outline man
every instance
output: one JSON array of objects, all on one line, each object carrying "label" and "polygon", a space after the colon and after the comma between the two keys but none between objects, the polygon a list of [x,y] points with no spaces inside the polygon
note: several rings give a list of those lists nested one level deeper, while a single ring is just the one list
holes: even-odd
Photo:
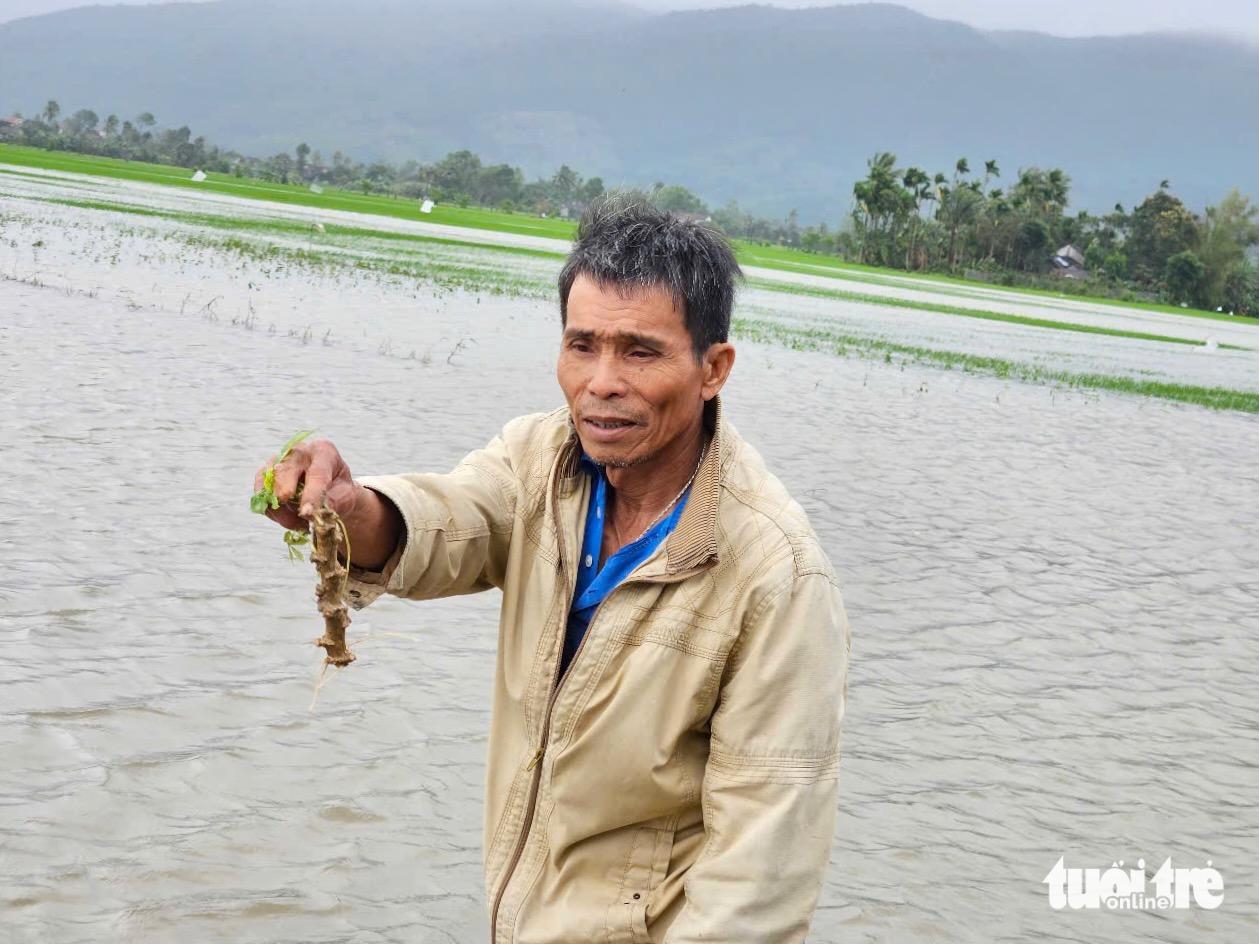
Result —
[{"label": "man", "polygon": [[494,944],[629,942],[786,944],[804,939],[819,893],[833,835],[849,632],[833,571],[800,507],[723,417],[718,396],[735,362],[728,334],[738,267],[727,241],[709,229],[674,218],[631,195],[609,197],[587,211],[559,280],[562,343],[557,372],[567,408],[511,421],[496,439],[446,475],[418,474],[354,479],[336,449],[325,441],[303,443],[276,469],[275,490],[281,501],[301,500],[271,514],[283,526],[303,528],[322,497],[344,518],[352,547],[351,601],[363,607],[385,592],[421,600],[500,587],[503,593],[488,762],[484,854]]}]

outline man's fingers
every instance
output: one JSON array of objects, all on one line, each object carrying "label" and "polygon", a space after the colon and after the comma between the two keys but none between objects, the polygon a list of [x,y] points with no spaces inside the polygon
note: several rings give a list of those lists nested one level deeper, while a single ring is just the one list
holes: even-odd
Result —
[{"label": "man's fingers", "polygon": [[311,444],[308,467],[305,476],[305,486],[302,493],[299,513],[305,518],[310,519],[328,496],[329,489],[333,486],[339,463],[339,455],[331,443],[324,440],[317,440]]},{"label": "man's fingers", "polygon": [[325,501],[341,515],[353,509],[355,488],[348,469],[334,445],[325,439],[298,443],[278,465],[275,456],[256,472],[254,484],[256,493],[264,488],[268,470],[274,468],[272,491],[281,506],[266,511],[266,516],[292,530],[307,530],[308,521]]},{"label": "man's fingers", "polygon": [[297,491],[308,471],[310,457],[307,451],[299,447],[294,449],[275,467],[274,494],[281,503],[294,501]]}]

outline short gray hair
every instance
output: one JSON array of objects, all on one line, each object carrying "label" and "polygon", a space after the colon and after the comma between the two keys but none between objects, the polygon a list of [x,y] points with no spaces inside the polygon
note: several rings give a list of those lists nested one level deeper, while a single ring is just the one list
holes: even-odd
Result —
[{"label": "short gray hair", "polygon": [[698,361],[713,343],[728,341],[736,285],[743,275],[730,244],[723,234],[701,223],[689,221],[657,208],[646,194],[638,191],[611,191],[590,204],[579,223],[574,244],[558,279],[562,323],[566,325],[568,298],[577,276],[585,275],[601,286],[629,292],[659,287],[669,290],[682,313]]}]

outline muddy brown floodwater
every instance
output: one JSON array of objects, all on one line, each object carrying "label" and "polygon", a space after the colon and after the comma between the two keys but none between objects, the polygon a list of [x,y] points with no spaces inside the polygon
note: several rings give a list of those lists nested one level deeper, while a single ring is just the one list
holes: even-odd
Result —
[{"label": "muddy brown floodwater", "polygon": [[[288,563],[279,528],[248,513],[253,469],[298,427],[336,440],[356,473],[447,468],[514,416],[560,403],[553,373],[558,321],[546,303],[447,295],[439,308],[409,298],[322,290],[317,303],[434,355],[404,358],[374,344],[329,342],[101,298],[0,281],[0,942],[486,942],[480,854],[483,770],[498,595],[422,604],[383,600],[354,620],[355,666],[334,676],[308,711],[320,661],[312,566]],[[744,345],[727,396],[728,415],[805,505],[839,573],[853,624],[853,657],[836,842],[810,944],[949,941],[1240,942],[1259,939],[1259,534],[1259,425],[1254,417],[1112,394],[1070,393],[971,375]],[[1106,868],[1119,859],[1219,869],[1226,886],[1221,908],[1156,912],[1052,911],[1042,880],[1062,855],[1069,866]]]}]

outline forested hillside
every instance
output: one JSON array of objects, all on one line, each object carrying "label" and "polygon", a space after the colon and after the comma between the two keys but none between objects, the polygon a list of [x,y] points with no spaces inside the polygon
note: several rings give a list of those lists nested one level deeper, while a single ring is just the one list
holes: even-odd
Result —
[{"label": "forested hillside", "polygon": [[1235,187],[1259,194],[1259,55],[1254,48],[1207,39],[1150,36],[1085,40],[985,33],[883,4],[791,11],[756,7],[650,16],[629,7],[554,0],[536,3],[369,0],[350,5],[330,0],[225,0],[191,5],[84,8],[0,25],[0,112],[35,114],[52,98],[70,113],[79,108],[186,123],[224,147],[259,156],[293,148],[298,141],[365,160],[430,161],[460,148],[543,175],[564,163],[612,183],[678,182],[716,206],[733,198],[757,213],[781,216],[796,207],[803,222],[840,219],[851,210],[853,189],[875,151],[906,154],[923,167],[948,168],[962,155],[999,158],[1008,173],[1029,166],[1065,168],[1072,177],[1072,207],[1102,212],[1138,202],[1168,178],[1187,205],[1199,210]]}]

